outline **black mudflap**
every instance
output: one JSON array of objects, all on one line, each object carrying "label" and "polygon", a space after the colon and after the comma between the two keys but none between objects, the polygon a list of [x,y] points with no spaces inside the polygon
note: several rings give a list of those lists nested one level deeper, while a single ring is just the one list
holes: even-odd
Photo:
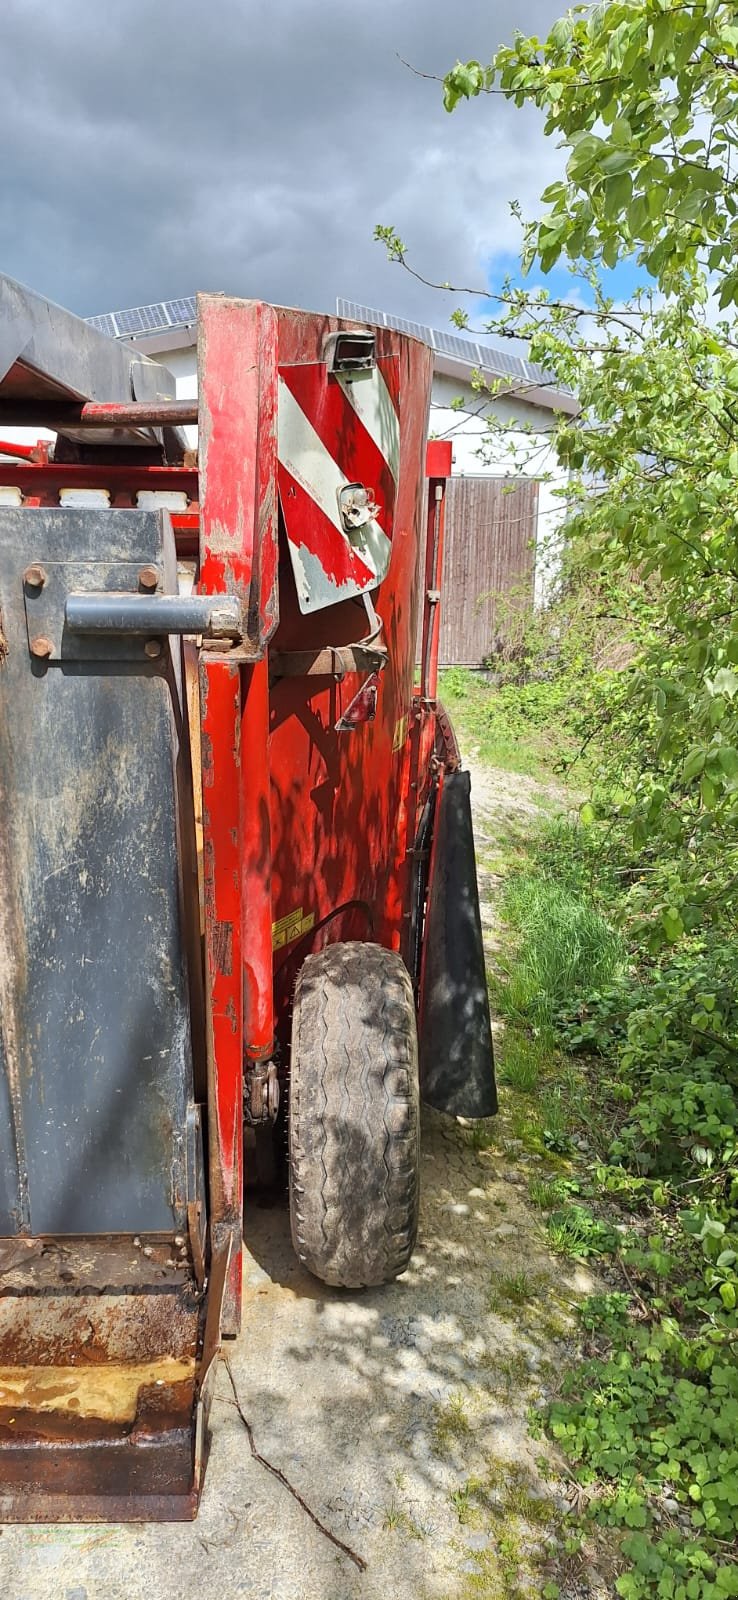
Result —
[{"label": "black mudflap", "polygon": [[489,1007],[478,892],[468,772],[456,771],[445,775],[436,815],[424,935],[419,1014],[420,1078],[422,1100],[430,1107],[454,1115],[477,1119],[495,1114],[498,1110]]}]

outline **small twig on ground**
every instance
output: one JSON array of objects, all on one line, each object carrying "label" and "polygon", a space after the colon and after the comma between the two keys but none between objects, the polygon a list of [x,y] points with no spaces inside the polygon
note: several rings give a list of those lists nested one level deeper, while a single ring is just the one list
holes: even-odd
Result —
[{"label": "small twig on ground", "polygon": [[359,1571],[363,1572],[367,1570],[367,1562],[349,1546],[337,1537],[320,1519],[303,1498],[297,1489],[292,1485],[283,1472],[260,1453],[256,1446],[252,1428],[242,1408],[229,1360],[224,1356],[222,1358],[230,1383],[233,1394],[235,1407],[247,1434],[252,1457],[284,1486],[323,1535],[330,1542],[355,1564]]},{"label": "small twig on ground", "polygon": [[645,1302],[638,1291],[632,1278],[620,1254],[617,1255],[618,1263],[622,1273],[634,1298],[637,1302],[646,1320],[653,1321],[653,1315],[649,1310]]}]

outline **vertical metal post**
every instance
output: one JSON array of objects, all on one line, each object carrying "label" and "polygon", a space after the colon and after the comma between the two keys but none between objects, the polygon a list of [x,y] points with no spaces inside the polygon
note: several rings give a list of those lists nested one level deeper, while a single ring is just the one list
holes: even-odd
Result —
[{"label": "vertical metal post", "polygon": [[271,844],[269,749],[269,685],[267,658],[243,669],[242,686],[243,705],[241,729],[242,767],[242,888],[241,911],[244,934],[243,961],[244,987],[244,1043],[246,1056],[253,1061],[267,1060],[272,1056],[274,1043],[271,876],[272,861]]},{"label": "vertical metal post", "polygon": [[214,1255],[231,1246],[221,1328],[226,1335],[236,1333],[240,1324],[243,1179],[243,1011],[242,988],[240,731],[240,670],[238,664],[202,655],[200,669],[206,982],[211,1235]]},{"label": "vertical metal post", "polygon": [[[231,1243],[221,1331],[232,1336],[240,1327],[242,1268],[244,1026],[244,988],[251,1014],[254,1008],[251,969],[254,929],[242,920],[245,883],[250,919],[253,899],[250,888],[257,858],[263,875],[270,870],[261,850],[270,851],[269,830],[264,828],[264,794],[268,798],[268,743],[263,727],[263,697],[268,691],[265,661],[247,666],[207,652],[201,662],[206,971],[208,988],[211,1232],[215,1249]],[[228,593],[241,601],[245,637],[254,656],[262,655],[277,621],[276,564],[277,516],[276,487],[276,313],[261,303],[198,295],[198,369],[200,484],[200,593]],[[248,946],[249,970],[244,969],[244,946]],[[271,1006],[271,969],[268,991]]]},{"label": "vertical metal post", "polygon": [[441,587],[445,520],[445,496],[447,479],[451,472],[452,447],[450,443],[438,441],[429,443],[427,448],[428,512],[426,540],[424,606],[421,667],[421,699],[432,701],[436,699],[440,632]]}]

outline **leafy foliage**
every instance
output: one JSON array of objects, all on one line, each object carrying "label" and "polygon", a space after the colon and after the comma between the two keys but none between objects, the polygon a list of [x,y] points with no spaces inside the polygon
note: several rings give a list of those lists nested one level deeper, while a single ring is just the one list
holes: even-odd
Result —
[{"label": "leafy foliage", "polygon": [[[615,1253],[629,1297],[584,1304],[584,1355],[548,1418],[585,1489],[592,1517],[622,1531],[625,1561],[616,1589],[627,1599],[713,1600],[738,1593],[735,1535],[738,1518],[738,1008],[734,996],[738,951],[738,346],[734,309],[738,301],[738,22],[734,0],[611,0],[562,16],[544,41],[520,35],[489,63],[457,63],[444,82],[446,107],[491,93],[538,107],[565,150],[566,171],[543,195],[544,215],[526,227],[522,265],[546,271],[565,258],[581,285],[569,303],[510,281],[488,299],[500,308],[487,329],[528,339],[531,357],[579,397],[580,414],[557,419],[552,440],[570,475],[566,498],[567,568],[560,598],[596,587],[623,649],[583,664],[570,726],[586,747],[592,793],[577,826],[548,833],[525,869],[543,897],[557,890],[625,942],[627,959],[588,975],[585,964],[539,964],[540,994],[518,1009],[535,1028],[543,1016],[557,1043],[599,1059],[590,1093],[609,1126],[597,1179],[607,1228],[618,1205],[627,1219]],[[638,261],[648,285],[628,305],[616,305],[601,289],[597,272],[622,260]],[[548,1222],[564,1248],[586,1242],[598,1220],[593,1207],[565,1202]],[[511,893],[507,909],[520,943],[509,986],[525,989],[524,902]],[[564,652],[536,661],[527,647],[518,681],[555,681]],[[490,429],[507,435],[512,459],[528,450],[523,417]],[[405,245],[390,228],[380,230],[391,256],[407,265]]]},{"label": "leafy foliage", "polygon": [[[642,947],[639,915],[632,906],[632,882],[639,861],[630,831],[610,817],[607,822],[545,824],[513,878],[504,903],[514,936],[511,969],[527,962],[526,907],[537,883],[542,902],[554,887],[606,927],[619,923],[628,952],[605,982],[563,962],[552,973],[552,994],[540,993],[535,1004],[558,1045],[601,1054],[611,1075],[592,1077],[599,1127],[607,1129],[604,1158],[584,1199],[570,1179],[537,1180],[530,1197],[546,1209],[549,1240],[557,1252],[577,1259],[618,1257],[631,1289],[591,1296],[580,1309],[587,1358],[570,1372],[548,1415],[548,1426],[571,1461],[587,1494],[593,1520],[626,1532],[622,1548],[629,1567],[617,1580],[618,1593],[635,1600],[651,1595],[715,1598],[733,1593],[736,1569],[723,1559],[736,1527],[738,1367],[734,1356],[738,1333],[738,1100],[736,1093],[738,1010],[731,982],[737,954],[734,930],[711,929],[710,938],[663,946],[656,957]],[[581,1107],[583,1126],[592,1138],[593,1102]],[[612,1207],[621,1207],[626,1221],[615,1229]],[[549,982],[546,962],[537,967],[540,986]]]},{"label": "leafy foliage", "polygon": [[545,132],[562,136],[569,155],[565,176],[542,195],[549,211],[528,230],[527,260],[537,257],[546,272],[564,251],[569,257],[593,259],[610,266],[633,253],[666,291],[678,287],[682,274],[701,263],[721,277],[720,302],[723,307],[738,301],[738,213],[735,172],[738,153],[738,20],[731,0],[612,0],[607,4],[579,6],[557,21],[545,42],[521,34],[486,67],[477,61],[456,64],[444,81],[444,102],[452,111],[461,99],[499,90],[520,106],[529,100],[546,112]]}]

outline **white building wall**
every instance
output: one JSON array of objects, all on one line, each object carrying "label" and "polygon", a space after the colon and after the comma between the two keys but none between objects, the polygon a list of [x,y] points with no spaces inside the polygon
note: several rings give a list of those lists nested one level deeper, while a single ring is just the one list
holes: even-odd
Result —
[{"label": "white building wall", "polygon": [[[565,511],[565,503],[561,493],[566,488],[568,473],[560,466],[550,442],[555,417],[550,409],[503,396],[486,397],[458,378],[436,372],[433,383],[429,431],[431,437],[451,440],[454,475],[506,477],[520,472],[539,481],[534,594],[535,605],[544,605],[560,566],[561,550],[560,528]],[[506,429],[503,435],[491,434],[486,420],[488,416],[498,419]],[[463,403],[460,409],[452,404],[460,399]]]}]

